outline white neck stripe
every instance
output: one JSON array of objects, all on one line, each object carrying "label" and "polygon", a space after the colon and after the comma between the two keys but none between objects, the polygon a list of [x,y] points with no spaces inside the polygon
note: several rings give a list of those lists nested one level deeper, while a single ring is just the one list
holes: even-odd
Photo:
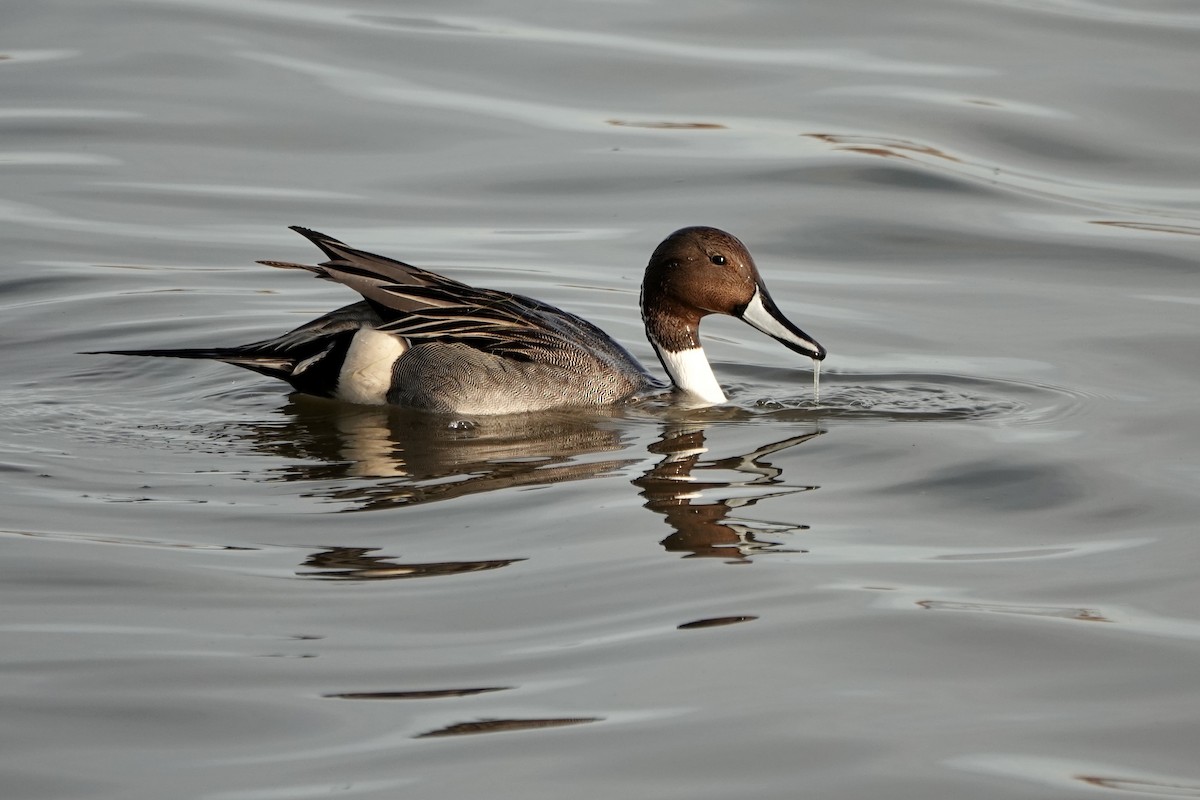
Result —
[{"label": "white neck stripe", "polygon": [[655,346],[659,357],[672,380],[679,389],[708,405],[714,405],[726,402],[726,398],[713,373],[702,347],[674,352]]}]

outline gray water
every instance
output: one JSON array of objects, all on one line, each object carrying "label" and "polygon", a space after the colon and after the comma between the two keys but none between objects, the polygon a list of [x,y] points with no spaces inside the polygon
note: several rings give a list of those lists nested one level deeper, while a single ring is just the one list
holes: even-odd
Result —
[{"label": "gray water", "polygon": [[[0,492],[0,793],[5,798],[555,798],[1015,798],[1200,797],[1199,427],[1200,7],[1170,0],[917,0],[913,2],[294,2],[282,0],[7,0],[0,12]],[[640,273],[653,246],[684,224],[719,225],[745,240],[784,312],[830,349],[816,402],[808,363],[732,319],[706,320],[704,340],[731,403],[700,412],[657,406],[501,420],[449,420],[287,396],[284,385],[222,364],[77,355],[81,350],[233,344],[271,336],[354,299],[344,288],[252,263],[317,257],[292,223],[474,283],[535,295],[596,321],[657,371],[636,310]]]}]

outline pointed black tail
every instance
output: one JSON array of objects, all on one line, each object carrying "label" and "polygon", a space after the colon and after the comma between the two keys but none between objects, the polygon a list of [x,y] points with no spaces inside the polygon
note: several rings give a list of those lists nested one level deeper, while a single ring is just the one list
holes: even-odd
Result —
[{"label": "pointed black tail", "polygon": [[246,368],[264,375],[290,382],[297,362],[297,358],[278,352],[270,352],[259,349],[254,345],[236,347],[183,349],[158,349],[102,351],[87,351],[80,354],[104,354],[128,356],[162,357],[215,360]]}]

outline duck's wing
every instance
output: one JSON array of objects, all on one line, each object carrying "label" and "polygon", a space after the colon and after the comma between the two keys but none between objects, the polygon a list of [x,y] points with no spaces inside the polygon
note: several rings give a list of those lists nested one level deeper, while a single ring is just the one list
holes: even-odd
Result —
[{"label": "duck's wing", "polygon": [[460,285],[451,290],[435,286],[402,286],[384,287],[386,291],[415,308],[410,313],[380,326],[379,330],[395,334],[416,342],[425,341],[458,342],[489,354],[529,361],[548,349],[561,350],[577,346],[569,331],[572,322],[580,320],[568,313],[521,295]]},{"label": "duck's wing", "polygon": [[316,265],[270,260],[257,262],[272,267],[306,270],[321,278],[342,284],[362,295],[384,318],[390,318],[426,307],[435,300],[407,297],[403,294],[386,291],[390,287],[424,287],[439,288],[449,293],[471,289],[467,285],[427,270],[396,260],[351,247],[328,235],[298,226],[291,227],[322,250],[329,260]]},{"label": "duck's wing", "polygon": [[486,353],[520,359],[530,359],[547,348],[572,347],[583,330],[594,337],[598,330],[578,317],[523,295],[474,287],[419,267],[348,246],[335,238],[295,225],[291,229],[308,238],[330,259],[316,266],[276,261],[259,262],[270,266],[307,270],[322,278],[342,284],[360,293],[385,321],[378,330],[420,341],[460,342]]}]

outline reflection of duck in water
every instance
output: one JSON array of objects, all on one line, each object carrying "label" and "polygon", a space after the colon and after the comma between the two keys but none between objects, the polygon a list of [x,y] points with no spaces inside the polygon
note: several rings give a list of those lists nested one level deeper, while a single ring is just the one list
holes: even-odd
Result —
[{"label": "reflection of duck in water", "polygon": [[526,559],[520,558],[449,562],[397,562],[391,557],[376,554],[378,548],[347,547],[329,547],[310,555],[298,573],[303,577],[324,580],[345,580],[360,581],[387,580],[426,577],[441,577],[497,569]]},{"label": "reflection of duck in water", "polygon": [[[665,455],[655,467],[633,482],[643,490],[647,508],[662,514],[675,532],[661,542],[668,551],[689,553],[693,555],[743,560],[754,552],[779,549],[778,543],[760,538],[765,534],[778,534],[807,529],[805,525],[729,520],[728,515],[736,508],[753,505],[760,499],[785,495],[818,488],[813,486],[787,486],[780,483],[781,470],[762,460],[767,456],[811,439],[823,431],[801,435],[762,447],[747,454],[703,462],[699,460],[706,450],[703,426],[685,426],[666,431],[650,451]],[[692,474],[694,470],[731,471],[752,476],[740,481],[699,480]]]},{"label": "reflection of duck in water", "polygon": [[[816,431],[759,448],[748,454],[706,461],[699,460],[706,451],[703,425],[680,425],[668,430],[649,450],[664,457],[633,484],[641,488],[646,508],[663,515],[674,532],[661,542],[666,551],[745,562],[752,554],[766,551],[793,552],[766,538],[808,529],[806,525],[727,518],[736,509],[750,506],[762,499],[811,490],[813,486],[786,486],[780,482],[782,471],[763,460],[768,456],[809,440],[822,432]],[[459,465],[470,474],[460,481],[440,482],[424,488],[407,483],[368,484],[358,491],[341,488],[336,499],[358,501],[358,508],[367,509],[419,503],[508,487],[589,477],[635,463],[631,460],[568,464],[546,468],[540,458],[521,457],[517,450],[507,449],[508,463],[481,462]],[[297,574],[310,579],[364,581],[453,576],[502,568],[526,559],[518,558],[432,562],[405,561],[372,547],[330,546],[310,554]],[[750,477],[734,481],[716,479],[722,470]],[[694,627],[746,619],[723,619],[692,622]],[[703,469],[714,478],[700,482],[692,472]],[[447,459],[439,467],[445,477],[453,473]],[[390,475],[401,475],[400,462],[396,461]],[[383,409],[360,409],[383,414]],[[450,487],[453,491],[441,491],[437,487]],[[322,404],[332,408],[346,408],[332,404]],[[386,459],[373,462],[382,467]],[[346,435],[344,426],[337,434]],[[493,446],[484,444],[495,455]]]},{"label": "reflection of duck in water", "polygon": [[[540,301],[519,295],[474,287],[410,265],[350,247],[324,234],[296,227],[330,259],[316,266],[270,261],[268,265],[306,270],[354,289],[365,298],[273,339],[236,347],[110,351],[116,354],[216,359],[287,381],[299,392],[360,403],[479,415],[525,412],[571,406],[607,406],[661,392],[669,387],[653,377],[620,345],[591,323]],[[641,307],[648,337],[670,379],[670,387],[697,406],[726,402],[698,339],[700,319],[714,313],[738,317],[791,349],[815,360],[824,359],[826,350],[783,316],[769,295],[750,254],[737,238],[716,228],[692,227],[671,233],[651,255],[642,286]]]},{"label": "reflection of duck in water", "polygon": [[620,430],[606,423],[616,411],[608,409],[536,412],[529,415],[482,417],[470,422],[398,408],[351,405],[296,395],[287,408],[292,417],[288,424],[252,426],[241,435],[260,448],[295,462],[268,475],[268,480],[336,482],[327,489],[317,489],[315,494],[348,503],[347,510],[363,510],[425,503],[516,487],[563,482],[599,476],[638,462],[638,458],[587,458],[593,454],[615,452],[625,448]]},{"label": "reflection of duck in water", "polygon": [[[629,429],[616,424],[630,412],[608,409],[540,412],[519,417],[481,417],[468,425],[398,408],[357,406],[297,396],[287,408],[292,416],[290,424],[255,426],[240,436],[292,463],[267,475],[267,479],[312,483],[311,495],[344,504],[345,510],[365,511],[428,503],[495,491],[596,478],[627,470],[645,459],[630,451]],[[728,518],[734,511],[762,500],[817,488],[782,483],[782,470],[768,462],[767,457],[824,433],[819,430],[763,446],[745,454],[706,460],[705,429],[711,422],[667,422],[658,441],[647,448],[660,458],[633,482],[646,500],[645,507],[662,515],[675,532],[661,542],[667,550],[739,560],[755,552],[782,549],[767,537],[805,529],[804,525]],[[378,566],[371,557],[349,571],[385,577],[391,565]],[[419,569],[415,574],[438,574]]]}]

